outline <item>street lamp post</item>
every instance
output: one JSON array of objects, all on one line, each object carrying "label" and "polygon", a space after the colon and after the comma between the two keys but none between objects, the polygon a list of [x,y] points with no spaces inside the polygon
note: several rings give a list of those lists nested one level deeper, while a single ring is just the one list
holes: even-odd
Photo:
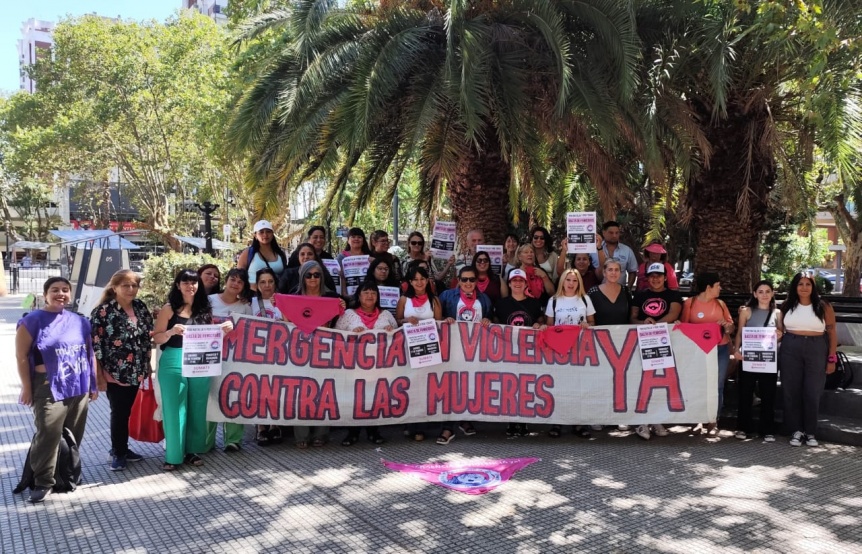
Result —
[{"label": "street lamp post", "polygon": [[204,214],[205,230],[205,246],[204,253],[214,255],[214,251],[212,243],[212,214],[219,208],[219,204],[213,204],[206,200],[203,205],[196,203],[195,206]]}]

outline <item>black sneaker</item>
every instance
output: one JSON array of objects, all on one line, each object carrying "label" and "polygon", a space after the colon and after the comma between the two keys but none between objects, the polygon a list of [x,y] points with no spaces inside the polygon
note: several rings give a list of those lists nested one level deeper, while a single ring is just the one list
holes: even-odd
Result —
[{"label": "black sneaker", "polygon": [[47,496],[51,494],[52,490],[50,487],[46,487],[36,486],[31,492],[29,498],[29,502],[34,503],[40,503],[44,501]]},{"label": "black sneaker", "polygon": [[125,457],[118,456],[114,456],[110,468],[111,471],[121,471],[125,470],[127,466]]},{"label": "black sneaker", "polygon": [[518,433],[518,428],[517,424],[511,423],[507,425],[506,434],[509,438],[510,437],[516,436]]},{"label": "black sneaker", "polygon": [[531,431],[529,429],[527,424],[517,424],[518,430],[518,435],[522,437],[527,437],[531,435]]},{"label": "black sneaker", "polygon": [[125,457],[128,462],[137,462],[143,460],[144,458],[143,456],[129,449],[126,456]]}]

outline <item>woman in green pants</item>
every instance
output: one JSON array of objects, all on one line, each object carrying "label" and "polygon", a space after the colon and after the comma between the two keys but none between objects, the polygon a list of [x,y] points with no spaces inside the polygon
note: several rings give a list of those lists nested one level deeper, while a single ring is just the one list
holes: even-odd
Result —
[{"label": "woman in green pants", "polygon": [[177,275],[172,285],[167,304],[160,311],[154,329],[154,341],[162,350],[157,376],[161,389],[163,420],[166,443],[164,471],[173,471],[183,463],[198,466],[204,462],[198,454],[207,451],[207,430],[206,411],[210,379],[206,377],[182,377],[182,340],[187,325],[211,324],[212,320],[211,308],[203,285],[197,272],[190,269],[183,269]]}]

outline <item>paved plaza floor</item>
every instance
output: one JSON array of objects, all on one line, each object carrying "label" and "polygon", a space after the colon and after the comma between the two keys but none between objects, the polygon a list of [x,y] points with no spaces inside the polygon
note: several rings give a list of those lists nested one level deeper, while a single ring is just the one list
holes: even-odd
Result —
[{"label": "paved plaza floor", "polygon": [[[344,431],[333,431],[333,443],[301,452],[290,443],[262,448],[255,446],[250,428],[242,451],[231,455],[218,450],[205,456],[205,466],[168,473],[161,472],[162,447],[154,444],[131,444],[145,459],[120,472],[109,472],[108,402],[104,396],[92,404],[83,446],[84,482],[75,493],[50,495],[41,506],[26,503],[27,494],[13,495],[33,430],[31,412],[18,404],[13,335],[21,297],[0,298],[0,510],[0,549],[3,553],[154,552],[204,553],[286,552],[481,553],[598,552],[640,553],[763,552],[838,553],[862,552],[862,453],[858,448],[829,444],[816,448],[790,448],[785,437],[772,444],[735,440],[727,433],[710,441],[677,426],[671,436],[645,442],[628,432],[600,432],[588,441],[567,433],[557,440],[541,435],[507,440],[501,425],[483,426],[475,437],[460,436],[448,446],[406,442],[398,428],[385,428],[387,443],[379,448],[363,440],[348,449],[339,445]],[[494,491],[478,497],[451,491],[384,468],[380,458],[407,463],[525,456],[541,457]]]}]

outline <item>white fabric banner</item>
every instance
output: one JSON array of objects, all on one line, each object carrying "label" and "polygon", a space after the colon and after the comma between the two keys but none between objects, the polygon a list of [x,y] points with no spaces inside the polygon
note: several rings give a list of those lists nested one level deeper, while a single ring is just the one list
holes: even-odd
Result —
[{"label": "white fabric banner", "polygon": [[[209,421],[291,425],[385,425],[427,421],[485,421],[572,424],[692,423],[710,421],[717,410],[717,360],[715,344],[700,345],[677,327],[670,333],[677,366],[658,370],[642,371],[636,326],[597,327],[575,332],[567,339],[564,333],[499,325],[483,326],[469,322],[437,323],[443,363],[432,368],[410,369],[403,330],[353,333],[320,328],[309,335],[284,322],[240,316],[233,331],[225,337],[222,376],[212,379],[207,413]],[[699,336],[701,326],[689,325],[690,337]]]}]

